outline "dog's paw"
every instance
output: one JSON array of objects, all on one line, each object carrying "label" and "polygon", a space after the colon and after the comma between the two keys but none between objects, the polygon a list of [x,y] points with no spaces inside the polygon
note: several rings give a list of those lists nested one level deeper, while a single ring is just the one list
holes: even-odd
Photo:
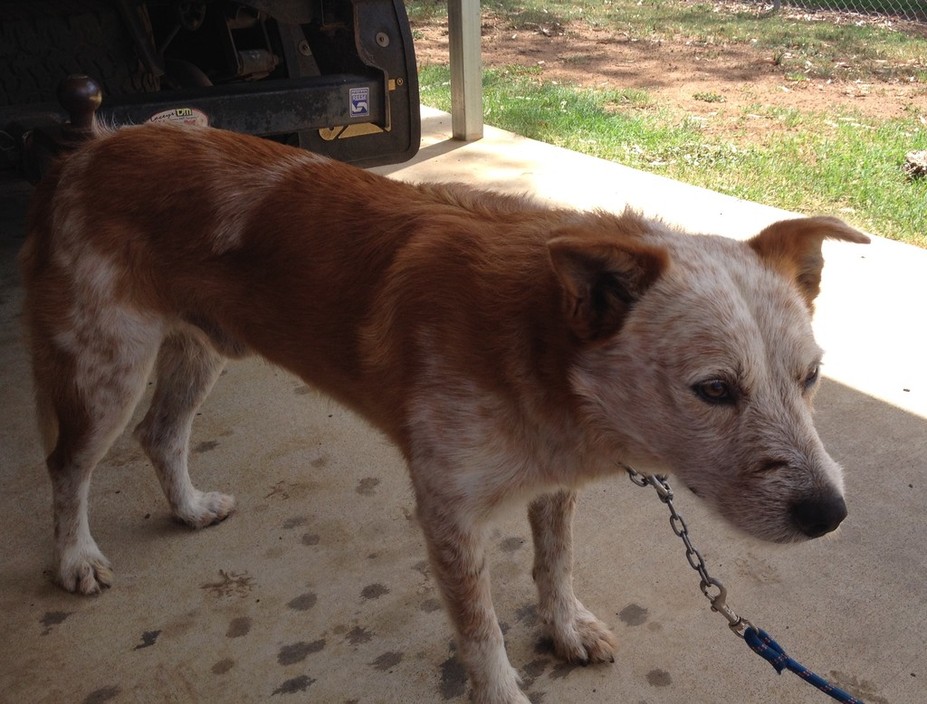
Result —
[{"label": "dog's paw", "polygon": [[195,491],[188,501],[177,507],[174,512],[177,519],[193,528],[203,528],[220,522],[230,515],[235,507],[235,500],[233,496],[215,492],[205,492]]},{"label": "dog's paw", "polygon": [[61,560],[58,573],[58,583],[67,591],[84,595],[91,595],[100,593],[104,589],[110,587],[113,580],[113,572],[110,564],[104,555],[97,550],[88,552],[82,553]]},{"label": "dog's paw", "polygon": [[472,700],[476,704],[532,704],[527,696],[516,685],[500,689],[495,688],[489,689],[478,690],[474,688]]},{"label": "dog's paw", "polygon": [[568,662],[586,665],[596,663],[614,662],[617,648],[617,639],[604,623],[599,620],[577,601],[574,617],[550,629],[555,654]]},{"label": "dog's paw", "polygon": [[464,643],[461,652],[466,662],[472,689],[472,701],[476,704],[530,704],[529,700],[522,691],[520,677],[508,661],[504,648],[500,631],[498,640]]}]

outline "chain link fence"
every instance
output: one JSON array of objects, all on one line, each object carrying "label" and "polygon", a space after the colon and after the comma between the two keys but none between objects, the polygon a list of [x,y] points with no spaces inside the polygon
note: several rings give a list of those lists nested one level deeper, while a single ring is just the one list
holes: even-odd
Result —
[{"label": "chain link fence", "polygon": [[777,10],[783,7],[810,10],[823,10],[842,13],[849,13],[869,16],[888,17],[897,18],[915,22],[927,23],[927,1],[923,0],[772,0],[773,7]]}]

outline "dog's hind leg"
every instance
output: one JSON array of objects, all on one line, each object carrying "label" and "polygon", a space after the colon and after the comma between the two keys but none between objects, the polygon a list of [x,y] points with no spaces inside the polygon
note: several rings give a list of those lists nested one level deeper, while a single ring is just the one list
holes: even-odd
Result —
[{"label": "dog's hind leg", "polygon": [[577,493],[565,490],[557,493],[542,495],[529,505],[529,517],[535,548],[533,575],[539,594],[539,612],[550,633],[556,654],[567,661],[580,663],[613,662],[617,643],[615,637],[606,626],[582,605],[573,593],[572,580],[573,549],[572,544],[572,525]]},{"label": "dog's hind leg", "polygon": [[109,563],[90,534],[88,515],[88,500],[92,471],[127,423],[142,393],[154,359],[161,333],[159,322],[115,306],[106,311],[105,324],[76,314],[71,326],[51,336],[41,324],[33,325],[31,339],[40,422],[47,441],[54,446],[46,460],[52,484],[57,579],[66,590],[86,594],[96,593],[111,584],[112,572]]},{"label": "dog's hind leg", "polygon": [[165,495],[176,518],[194,528],[201,528],[222,520],[234,509],[234,497],[217,492],[203,492],[195,488],[189,476],[188,462],[191,427],[197,410],[206,397],[224,367],[225,358],[193,331],[176,331],[167,336],[160,348],[156,365],[157,382],[151,406],[144,418],[135,430],[135,434],[152,462]]}]

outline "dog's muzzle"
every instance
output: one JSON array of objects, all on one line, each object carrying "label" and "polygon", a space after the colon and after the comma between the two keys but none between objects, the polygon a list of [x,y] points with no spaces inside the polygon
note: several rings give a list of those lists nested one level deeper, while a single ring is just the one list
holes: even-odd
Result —
[{"label": "dog's muzzle", "polygon": [[793,522],[801,533],[810,538],[817,538],[835,530],[848,514],[846,504],[842,496],[834,494],[826,497],[819,497],[801,500],[790,507],[790,514]]}]

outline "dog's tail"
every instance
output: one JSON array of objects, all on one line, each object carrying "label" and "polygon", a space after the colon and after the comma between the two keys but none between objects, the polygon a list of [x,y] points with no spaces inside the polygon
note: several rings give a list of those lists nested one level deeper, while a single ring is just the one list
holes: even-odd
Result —
[{"label": "dog's tail", "polygon": [[90,131],[89,139],[97,139],[114,133],[118,131],[122,125],[116,123],[115,118],[111,117],[108,120],[98,114],[94,114],[93,120]]},{"label": "dog's tail", "polygon": [[[53,395],[54,374],[47,363],[51,350],[41,331],[36,325],[29,294],[27,293],[22,319],[22,328],[26,344],[31,353],[34,396],[37,425],[46,458],[52,452],[57,442],[59,430],[59,423]],[[30,263],[29,240],[19,258],[24,271]]]},{"label": "dog's tail", "polygon": [[50,368],[47,362],[51,351],[41,332],[34,323],[32,312],[29,308],[28,295],[23,315],[23,331],[26,345],[31,350],[34,397],[38,430],[46,458],[52,451],[57,443],[59,431],[59,422],[53,395],[54,380],[49,377]]},{"label": "dog's tail", "polygon": [[55,163],[48,174],[37,183],[27,217],[26,238],[19,252],[18,262],[25,295],[21,319],[24,341],[31,354],[34,393],[39,431],[47,457],[56,444],[59,430],[57,413],[55,409],[53,390],[57,375],[53,363],[53,350],[48,332],[41,320],[45,307],[41,301],[42,287],[60,285],[60,282],[47,281],[47,273],[51,266],[53,215],[52,203],[58,184],[60,165]]}]

